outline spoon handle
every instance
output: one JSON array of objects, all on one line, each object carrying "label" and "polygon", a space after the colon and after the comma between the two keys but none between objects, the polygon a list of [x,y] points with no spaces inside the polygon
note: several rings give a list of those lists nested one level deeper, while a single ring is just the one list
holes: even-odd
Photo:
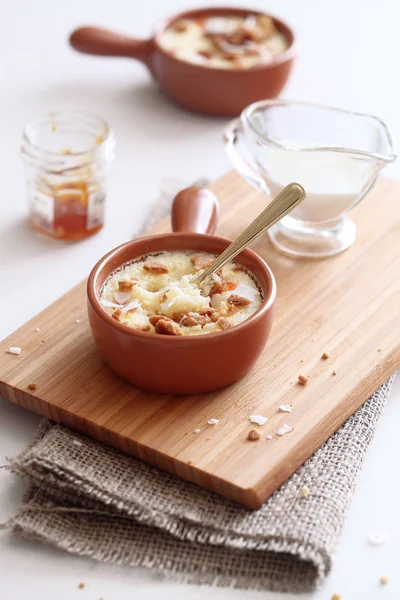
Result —
[{"label": "spoon handle", "polygon": [[285,216],[305,199],[306,193],[303,187],[297,183],[289,183],[256,218],[226,249],[197,279],[197,283],[200,283],[232,259],[263,233]]}]

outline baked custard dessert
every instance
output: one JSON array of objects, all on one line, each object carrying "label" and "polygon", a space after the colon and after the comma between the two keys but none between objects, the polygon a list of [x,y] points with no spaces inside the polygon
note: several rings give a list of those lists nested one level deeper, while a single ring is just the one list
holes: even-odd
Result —
[{"label": "baked custard dessert", "polygon": [[213,254],[178,251],[166,251],[143,256],[123,265],[109,276],[100,293],[100,302],[106,312],[119,322],[133,329],[167,335],[185,335],[208,334],[231,328],[247,319],[261,306],[263,299],[260,286],[254,276],[237,264],[230,262],[199,286],[196,282],[197,276],[217,258]]},{"label": "baked custard dessert", "polygon": [[163,49],[181,60],[214,68],[234,69],[249,68],[262,64],[269,64],[276,55],[282,54],[290,46],[287,38],[277,30],[271,17],[264,15],[249,14],[244,17],[225,15],[206,18],[202,17],[182,19],[171,24],[160,36],[159,43]]}]

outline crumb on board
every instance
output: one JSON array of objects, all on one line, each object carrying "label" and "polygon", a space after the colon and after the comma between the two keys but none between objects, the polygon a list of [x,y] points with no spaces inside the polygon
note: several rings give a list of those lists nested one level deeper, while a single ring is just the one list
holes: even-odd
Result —
[{"label": "crumb on board", "polygon": [[288,404],[284,405],[280,405],[279,408],[280,411],[285,412],[291,413],[292,411],[292,406]]},{"label": "crumb on board", "polygon": [[269,434],[264,437],[269,440],[273,439],[273,435],[271,434]]},{"label": "crumb on board", "polygon": [[193,465],[193,461],[192,460],[188,460],[187,463],[189,465]]},{"label": "crumb on board", "polygon": [[322,356],[321,354],[321,359],[325,360],[329,358],[329,356],[330,356],[328,352],[323,352]]},{"label": "crumb on board", "polygon": [[38,326],[35,330],[35,332],[40,332],[40,328]]},{"label": "crumb on board", "polygon": [[378,348],[377,351],[380,352],[383,350],[380,348]]},{"label": "crumb on board", "polygon": [[302,385],[306,385],[308,382],[308,377],[300,374],[298,377],[298,382]]},{"label": "crumb on board", "polygon": [[78,584],[78,589],[84,589],[85,587],[85,583],[81,582]]},{"label": "crumb on board", "polygon": [[302,359],[301,358],[300,363],[303,363],[305,361]]},{"label": "crumb on board", "polygon": [[386,585],[389,581],[389,579],[387,575],[381,575],[379,581],[381,585]]},{"label": "crumb on board", "polygon": [[36,390],[37,386],[37,384],[33,383],[29,383],[27,387],[31,390]]},{"label": "crumb on board", "polygon": [[251,441],[255,441],[259,440],[261,436],[260,432],[255,429],[251,429],[253,430],[250,430],[247,436],[247,439]]},{"label": "crumb on board", "polygon": [[200,428],[195,428],[197,429],[194,429],[193,433],[198,434],[202,431],[201,430]]},{"label": "crumb on board", "polygon": [[76,323],[80,324],[78,323],[80,323],[80,319],[76,319],[75,322]]},{"label": "crumb on board", "polygon": [[286,424],[285,424],[276,431],[277,435],[282,436],[293,431],[293,429],[290,425]]},{"label": "crumb on board", "polygon": [[5,352],[15,355],[19,355],[21,352],[21,348],[19,347],[9,347],[7,351]]},{"label": "crumb on board", "polygon": [[208,441],[211,439],[210,436],[207,436],[206,439]]},{"label": "crumb on board", "polygon": [[332,600],[341,600],[341,595],[337,593],[333,593],[335,594],[332,594],[331,599]]},{"label": "crumb on board", "polygon": [[337,375],[337,371],[335,370],[332,371],[332,376],[336,376]]},{"label": "crumb on board", "polygon": [[211,425],[216,425],[220,423],[219,419],[213,418],[212,418],[208,420],[208,424]]},{"label": "crumb on board", "polygon": [[310,494],[310,491],[308,487],[307,486],[303,486],[300,491],[301,496],[304,498],[308,498]]},{"label": "crumb on board", "polygon": [[249,418],[251,423],[253,423],[261,426],[265,424],[268,420],[268,418],[264,416],[260,415],[251,415]]}]

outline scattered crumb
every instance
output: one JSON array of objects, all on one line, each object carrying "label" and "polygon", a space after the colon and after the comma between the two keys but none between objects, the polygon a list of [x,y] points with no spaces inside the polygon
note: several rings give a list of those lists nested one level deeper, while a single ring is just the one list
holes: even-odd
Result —
[{"label": "scattered crumb", "polygon": [[210,436],[207,436],[206,439],[208,441],[211,439]]},{"label": "scattered crumb", "polygon": [[75,322],[79,324],[80,323],[80,319],[76,319]]},{"label": "scattered crumb", "polygon": [[262,426],[263,425],[268,421],[268,418],[260,415],[251,415],[249,418],[252,423]]},{"label": "scattered crumb", "polygon": [[293,431],[293,428],[287,424],[285,424],[276,431],[277,435],[281,436],[285,435],[285,434]]},{"label": "scattered crumb", "polygon": [[80,582],[78,586],[78,589],[84,589],[85,587],[85,583],[81,582]]},{"label": "scattered crumb", "polygon": [[188,460],[187,463],[188,465],[192,465],[193,463],[193,461],[192,460]]},{"label": "scattered crumb", "polygon": [[322,356],[321,354],[321,359],[325,360],[329,358],[330,354],[329,356],[329,353],[325,352],[323,352]]},{"label": "scattered crumb", "polygon": [[379,546],[385,544],[389,539],[389,535],[385,532],[374,532],[369,534],[367,539],[369,544],[375,546]]},{"label": "scattered crumb", "polygon": [[211,425],[216,425],[220,423],[219,419],[211,418],[212,419],[208,420],[208,424]]},{"label": "scattered crumb", "polygon": [[333,593],[335,594],[332,594],[331,600],[341,600],[341,595],[337,593]]},{"label": "scattered crumb", "polygon": [[389,581],[389,579],[387,575],[381,575],[379,581],[381,585],[386,585]]},{"label": "scattered crumb", "polygon": [[201,430],[200,428],[196,428],[193,432],[193,433],[198,434],[202,431]]},{"label": "scattered crumb", "polygon": [[27,387],[32,390],[36,390],[37,386],[37,384],[33,383],[29,383]]},{"label": "scattered crumb", "polygon": [[333,370],[332,373],[333,376],[336,376],[337,373],[336,370]]},{"label": "scattered crumb", "polygon": [[42,340],[41,343],[45,343],[45,340]]},{"label": "scattered crumb", "polygon": [[380,348],[379,347],[377,351],[380,352],[383,350]]},{"label": "scattered crumb", "polygon": [[302,359],[301,358],[300,363],[303,363],[305,361]]},{"label": "scattered crumb", "polygon": [[5,352],[15,355],[19,355],[21,352],[21,348],[19,347],[11,347]]},{"label": "scattered crumb", "polygon": [[35,330],[35,332],[40,332],[40,328],[38,326]]},{"label": "scattered crumb", "polygon": [[271,434],[269,434],[264,437],[267,437],[265,438],[269,440],[273,439],[273,435]]},{"label": "scattered crumb", "polygon": [[291,405],[280,405],[279,408],[280,411],[285,412],[291,413],[292,411]]},{"label": "scattered crumb", "polygon": [[298,378],[298,382],[302,385],[306,385],[308,382],[308,377],[303,375],[299,375]]},{"label": "scattered crumb", "polygon": [[310,493],[309,487],[305,486],[301,488],[300,492],[302,497],[307,498],[309,497]]},{"label": "scattered crumb", "polygon": [[250,430],[247,436],[247,439],[251,441],[255,441],[259,440],[261,436],[260,432],[254,429]]}]

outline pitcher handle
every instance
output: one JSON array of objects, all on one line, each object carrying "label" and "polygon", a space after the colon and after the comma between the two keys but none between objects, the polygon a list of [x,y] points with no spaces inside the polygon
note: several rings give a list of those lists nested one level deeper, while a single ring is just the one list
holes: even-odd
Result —
[{"label": "pitcher handle", "polygon": [[236,170],[252,185],[257,189],[265,194],[269,195],[269,190],[255,162],[251,159],[249,151],[244,140],[244,134],[241,119],[237,118],[230,122],[226,127],[224,131],[224,143],[227,154]]}]

